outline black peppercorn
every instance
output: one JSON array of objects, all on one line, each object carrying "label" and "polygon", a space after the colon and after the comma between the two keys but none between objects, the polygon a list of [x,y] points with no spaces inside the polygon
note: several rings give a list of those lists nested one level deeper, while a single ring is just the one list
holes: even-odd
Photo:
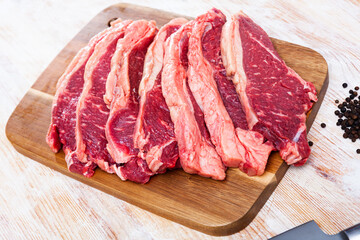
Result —
[{"label": "black peppercorn", "polygon": [[[341,127],[344,132],[343,137],[349,139],[354,142],[358,139],[360,139],[360,94],[358,91],[360,88],[359,86],[355,86],[354,90],[350,89],[349,94],[343,101],[335,100],[335,102],[337,105],[338,109],[333,112],[338,118],[336,125]],[[325,128],[326,124],[322,122],[321,127]],[[344,83],[343,86],[345,88],[348,86],[347,83]]]}]

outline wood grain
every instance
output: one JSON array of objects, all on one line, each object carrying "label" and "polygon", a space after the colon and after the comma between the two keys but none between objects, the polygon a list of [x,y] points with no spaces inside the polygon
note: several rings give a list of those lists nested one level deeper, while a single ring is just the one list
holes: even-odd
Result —
[{"label": "wood grain", "polygon": [[[278,153],[273,153],[270,157],[265,174],[259,177],[248,177],[237,169],[228,169],[226,181],[216,181],[185,173],[181,170],[171,171],[165,174],[153,177],[148,184],[142,185],[129,182],[122,182],[117,176],[108,174],[100,170],[96,170],[95,176],[89,179],[67,171],[63,153],[53,154],[45,142],[46,132],[49,124],[52,99],[55,92],[55,85],[57,80],[78,50],[95,34],[106,27],[108,20],[114,17],[119,17],[123,19],[155,19],[159,27],[177,15],[161,11],[127,4],[118,4],[110,7],[101,12],[82,30],[75,37],[58,55],[41,75],[16,108],[9,120],[6,129],[6,134],[8,138],[19,152],[45,165],[82,182],[159,215],[187,226],[212,235],[228,235],[245,228],[257,214],[284,175],[288,167],[280,158]],[[326,61],[320,54],[308,48],[275,39],[272,39],[275,47],[285,62],[307,81],[313,82],[319,94],[319,100],[315,105],[307,121],[307,127],[310,128],[325,94],[328,82]]]}]

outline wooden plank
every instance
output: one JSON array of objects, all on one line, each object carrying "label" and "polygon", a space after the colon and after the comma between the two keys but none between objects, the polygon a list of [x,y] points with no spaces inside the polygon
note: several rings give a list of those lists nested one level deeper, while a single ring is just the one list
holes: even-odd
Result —
[{"label": "wooden plank", "polygon": [[[67,171],[63,153],[53,154],[45,142],[45,137],[50,120],[52,96],[55,92],[55,85],[57,80],[78,50],[95,34],[106,27],[109,19],[116,17],[127,19],[136,19],[143,18],[156,20],[159,26],[161,26],[176,15],[157,10],[126,4],[118,4],[110,7],[98,14],[57,56],[39,78],[21,101],[8,121],[6,132],[8,138],[19,152],[43,164],[91,186],[164,217],[200,231],[214,235],[224,235],[233,233],[242,229],[254,218],[284,175],[288,167],[280,158],[278,153],[271,154],[265,174],[259,177],[249,177],[236,169],[228,169],[226,181],[217,181],[187,174],[180,170],[172,171],[162,175],[154,176],[148,184],[142,185],[129,182],[123,182],[116,176],[97,170],[94,176],[89,179]],[[271,39],[283,60],[306,80],[314,83],[319,94],[319,98],[308,118],[307,125],[309,130],[325,94],[328,82],[326,61],[320,54],[308,48],[275,39]]]}]

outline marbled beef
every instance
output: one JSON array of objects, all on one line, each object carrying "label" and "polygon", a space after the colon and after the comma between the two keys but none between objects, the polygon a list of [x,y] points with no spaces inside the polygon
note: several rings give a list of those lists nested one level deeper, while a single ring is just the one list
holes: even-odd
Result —
[{"label": "marbled beef", "polygon": [[263,174],[269,154],[273,148],[272,144],[268,142],[264,143],[264,139],[261,134],[248,130],[246,117],[242,109],[241,103],[231,78],[227,77],[225,68],[222,62],[221,49],[221,35],[223,26],[226,20],[225,16],[218,9],[212,9],[205,14],[196,18],[194,26],[189,42],[189,86],[197,102],[202,108],[204,112],[206,125],[208,128],[213,142],[226,167],[239,167],[241,170],[250,175],[259,175]]},{"label": "marbled beef", "polygon": [[107,95],[110,102],[110,115],[106,125],[106,137],[108,141],[107,148],[112,157],[117,164],[113,165],[113,169],[122,180],[129,180],[143,183],[147,182],[153,173],[148,167],[146,161],[139,156],[139,149],[134,147],[134,129],[139,110],[139,97],[138,92],[139,86],[142,76],[145,56],[148,48],[158,31],[154,21],[139,20],[130,24],[125,33],[125,37],[119,42],[113,59],[115,63],[112,67],[107,81],[111,84],[107,84]]},{"label": "marbled beef", "polygon": [[240,13],[233,16],[231,21],[225,26],[230,30],[225,30],[228,41],[224,56],[228,74],[234,75],[233,80],[237,91],[240,96],[242,105],[245,112],[249,129],[259,132],[267,139],[272,142],[279,151],[282,158],[289,164],[301,165],[305,163],[309,156],[310,152],[306,136],[306,112],[312,107],[313,102],[317,100],[315,88],[313,84],[302,79],[295,71],[288,67],[275,50],[270,39],[263,29],[262,29],[243,13]]},{"label": "marbled beef", "polygon": [[71,172],[75,172],[83,175],[89,177],[93,175],[96,164],[89,161],[82,162],[77,157],[70,157],[71,153],[76,150],[76,109],[78,101],[83,89],[85,67],[90,57],[93,53],[96,45],[105,37],[109,34],[127,25],[128,21],[121,22],[121,20],[117,20],[112,23],[112,27],[108,28],[94,36],[85,47],[78,52],[57,83],[57,90],[53,101],[51,122],[46,140],[49,145],[54,152],[58,152],[62,147],[65,154],[68,167]]},{"label": "marbled beef", "polygon": [[163,172],[170,168],[174,168],[179,157],[177,144],[174,131],[174,126],[171,120],[170,113],[162,94],[161,79],[161,75],[164,59],[164,45],[167,38],[184,24],[187,20],[180,18],[172,20],[161,28],[153,42],[149,47],[145,59],[143,77],[140,83],[139,90],[140,101],[139,110],[135,127],[134,138],[136,148],[139,148],[141,155],[146,161],[149,167],[154,173],[159,172]]},{"label": "marbled beef", "polygon": [[188,57],[187,59],[189,36],[194,22],[190,22],[184,25],[167,40],[165,50],[164,65],[162,75],[162,87],[163,95],[170,111],[170,115],[174,125],[176,139],[178,143],[180,160],[181,165],[185,172],[193,174],[197,174],[219,180],[225,179],[225,168],[210,139],[209,133],[205,125],[203,112],[197,104],[189,88],[187,75],[188,65]]},{"label": "marbled beef", "polygon": [[107,77],[110,71],[110,65],[111,59],[115,51],[118,40],[124,37],[125,30],[132,21],[124,21],[123,24],[116,28],[108,34],[97,44],[93,53],[86,64],[84,76],[84,88],[77,103],[76,116],[76,150],[67,156],[68,159],[78,159],[84,163],[95,163],[102,169],[111,173],[113,172],[109,166],[113,163],[112,159],[106,148],[107,141],[105,135],[105,125],[110,112],[103,100],[103,96],[105,92],[105,85]]}]

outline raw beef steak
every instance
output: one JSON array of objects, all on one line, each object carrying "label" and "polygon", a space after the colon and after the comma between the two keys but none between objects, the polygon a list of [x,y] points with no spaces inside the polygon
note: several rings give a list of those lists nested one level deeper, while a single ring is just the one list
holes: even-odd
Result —
[{"label": "raw beef steak", "polygon": [[141,155],[146,161],[152,172],[163,172],[170,168],[174,168],[179,157],[177,143],[175,137],[173,122],[171,120],[170,113],[162,94],[161,79],[161,73],[163,65],[164,45],[167,38],[188,21],[184,19],[178,18],[171,21],[161,28],[153,42],[149,47],[145,59],[143,77],[140,83],[139,89],[140,101],[139,114],[136,122],[134,134],[134,143],[136,148],[139,148]]},{"label": "raw beef steak", "polygon": [[144,183],[148,181],[153,174],[147,165],[146,161],[139,156],[139,150],[134,147],[134,129],[139,110],[138,93],[139,86],[142,76],[145,56],[148,48],[157,33],[157,29],[154,21],[139,20],[131,24],[126,31],[125,36],[118,44],[114,57],[114,61],[118,63],[112,66],[108,79],[112,84],[111,90],[113,90],[110,107],[110,115],[106,125],[106,135],[108,142],[107,148],[117,165],[114,165],[114,170],[122,180],[129,180]]},{"label": "raw beef steak", "polygon": [[310,153],[310,149],[306,137],[306,113],[312,106],[313,102],[317,100],[316,91],[312,83],[307,82],[286,65],[274,48],[268,35],[245,14],[241,13],[232,17],[232,21],[227,26],[226,35],[228,47],[224,47],[227,70],[228,74],[234,74],[233,80],[237,91],[240,96],[242,105],[246,115],[249,128],[263,134],[264,137],[273,143],[280,152],[281,157],[289,164],[301,165],[305,163]]},{"label": "raw beef steak", "polygon": [[84,87],[77,105],[76,140],[77,146],[75,152],[71,153],[67,157],[71,159],[76,158],[85,163],[90,162],[96,163],[103,170],[111,173],[113,172],[109,165],[114,163],[106,148],[107,141],[105,135],[105,126],[109,115],[109,111],[103,100],[103,96],[105,92],[105,86],[107,77],[110,71],[110,65],[111,59],[115,51],[118,40],[124,37],[125,30],[132,21],[125,21],[122,25],[116,28],[106,36],[97,44],[93,53],[86,64],[84,76]]},{"label": "raw beef steak", "polygon": [[[95,49],[96,44],[116,28],[127,23],[117,20],[112,23],[113,28],[108,28],[93,37],[86,46],[79,51],[67,68],[57,83],[57,90],[53,101],[51,122],[46,140],[49,145],[54,152],[58,152],[61,148],[61,144],[66,157],[68,154],[76,150],[75,130],[76,126],[76,107],[81,93],[83,89],[85,65]],[[93,163],[89,162],[84,163],[75,158],[70,159],[67,157],[67,164],[70,171],[78,173],[88,177],[92,176],[94,172],[93,169],[97,166]]]},{"label": "raw beef steak", "polygon": [[170,111],[171,118],[174,124],[176,139],[178,143],[180,160],[181,165],[185,172],[192,174],[198,174],[202,176],[209,177],[218,180],[223,180],[225,177],[225,168],[211,142],[209,134],[205,125],[203,113],[193,97],[188,85],[187,73],[188,65],[188,57],[187,59],[189,35],[193,25],[193,21],[183,26],[166,41],[164,63],[162,74],[162,92]]},{"label": "raw beef steak", "polygon": [[197,102],[204,111],[206,126],[208,127],[212,141],[224,164],[229,167],[239,167],[241,170],[250,175],[259,175],[263,174],[269,154],[273,148],[271,143],[263,143],[264,139],[261,134],[248,131],[246,117],[242,109],[241,103],[231,79],[227,77],[225,68],[222,63],[221,48],[221,35],[223,26],[226,20],[225,16],[218,9],[213,9],[206,13],[196,18],[194,27],[189,42],[189,86]]}]

